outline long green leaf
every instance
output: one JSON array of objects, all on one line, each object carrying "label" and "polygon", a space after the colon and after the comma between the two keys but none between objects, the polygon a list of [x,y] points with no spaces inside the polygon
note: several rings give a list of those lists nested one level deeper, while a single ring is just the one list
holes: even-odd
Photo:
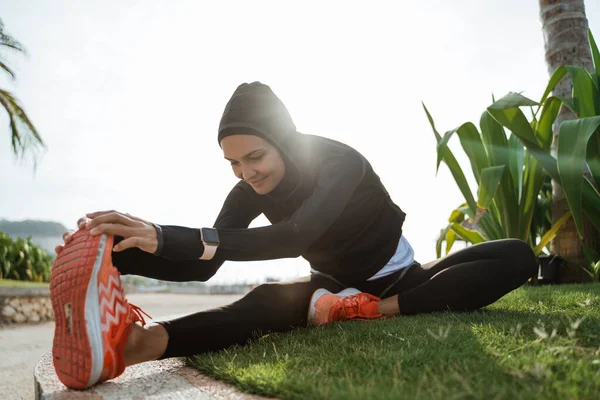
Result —
[{"label": "long green leaf", "polygon": [[447,233],[450,229],[451,225],[449,225],[440,231],[440,234],[437,241],[436,242],[436,258],[440,258],[442,255],[442,245],[444,241],[446,238]]},{"label": "long green leaf", "polygon": [[434,133],[436,139],[436,143],[439,143],[442,138],[435,127],[435,124],[431,116],[431,115],[423,102],[422,101],[422,105],[425,112],[428,118],[430,124]]},{"label": "long green leaf", "polygon": [[592,175],[596,187],[600,188],[600,129],[593,134],[588,143],[587,154],[587,160],[588,166]]},{"label": "long green leaf", "polygon": [[468,122],[455,129],[447,132],[446,132],[441,140],[438,144],[437,151],[438,155],[437,159],[436,172],[442,160],[445,149],[448,147],[448,142],[456,132],[459,137],[462,147],[469,159],[472,168],[473,176],[478,184],[480,180],[481,169],[482,169],[490,165],[487,158],[487,153],[482,141],[481,137],[475,126],[472,123]]},{"label": "long green leaf", "polygon": [[474,230],[470,230],[459,224],[451,224],[451,228],[458,236],[467,241],[474,244],[481,243],[486,241],[485,239],[479,232]]},{"label": "long green leaf", "polygon": [[469,209],[468,205],[464,202],[461,206],[454,210],[452,212],[449,218],[448,217],[448,222],[453,223],[460,223],[464,220],[465,216]]},{"label": "long green leaf", "polygon": [[522,143],[515,134],[512,134],[509,139],[509,168],[513,181],[514,186],[517,191],[517,199],[516,197],[517,204],[520,204],[522,198],[524,166],[524,160],[525,150]]},{"label": "long green leaf", "polygon": [[523,200],[520,204],[521,210],[520,230],[516,236],[522,240],[526,240],[530,233],[529,228],[533,219],[534,212],[538,202],[538,197],[544,178],[544,172],[536,159],[528,152],[525,159],[526,171],[523,184]]},{"label": "long green leaf", "polygon": [[584,179],[583,190],[583,197],[582,201],[583,209],[584,214],[596,228],[596,229],[600,231],[600,194],[596,188],[586,179]]},{"label": "long green leaf", "polygon": [[443,158],[443,151],[440,151],[440,147],[448,147],[443,144],[445,143],[446,145],[450,138],[451,134],[446,133],[443,137],[440,135],[435,127],[435,124],[431,115],[423,102],[422,101],[422,105],[432,129],[436,139],[437,147],[436,176],[439,170],[439,166]]},{"label": "long green leaf", "polygon": [[501,165],[508,165],[508,145],[505,132],[502,126],[498,122],[493,119],[489,113],[486,111],[481,115],[480,124],[483,142],[488,154],[489,164],[490,166]]},{"label": "long green leaf", "polygon": [[573,84],[573,103],[579,117],[582,118],[591,117],[600,114],[600,95],[594,79],[586,69],[582,67],[570,66],[566,66]]},{"label": "long green leaf", "polygon": [[589,139],[600,125],[600,116],[596,117],[584,118],[573,120],[569,120],[562,123],[559,129],[557,157],[558,163],[558,168],[566,198],[573,216],[574,221],[580,238],[583,238],[582,196],[582,192],[584,177],[584,169],[586,161],[586,155]]},{"label": "long green leaf", "polygon": [[560,175],[559,177],[556,161],[548,152],[541,148],[536,139],[533,135],[531,127],[527,124],[513,124],[512,122],[513,116],[520,113],[523,119],[525,117],[519,109],[511,109],[507,110],[489,107],[488,111],[492,116],[497,121],[502,125],[511,130],[523,143],[527,148],[528,151],[536,158],[547,172],[551,175],[553,179],[560,183]]},{"label": "long green leaf", "polygon": [[445,253],[447,256],[450,252],[452,247],[455,242],[456,238],[456,235],[454,231],[450,229],[450,230],[447,231],[446,236],[446,249]]},{"label": "long green leaf", "polygon": [[504,232],[505,231],[504,227],[503,218],[497,205],[497,204],[501,190],[500,184],[497,189],[492,202],[488,206],[487,211],[483,215],[488,214],[492,216],[493,221],[497,224],[499,229]]},{"label": "long green leaf", "polygon": [[444,153],[444,161],[447,165],[465,199],[471,208],[471,215],[475,216],[474,215],[476,208],[476,203],[472,193],[465,176],[459,164],[453,155],[450,149],[446,149]]},{"label": "long green leaf", "polygon": [[483,233],[488,240],[494,240],[504,238],[507,236],[499,220],[495,214],[490,212],[485,212],[481,218],[478,224],[482,233]]},{"label": "long green leaf", "polygon": [[477,205],[477,211],[475,219],[475,223],[479,222],[480,218],[490,205],[495,195],[505,170],[505,166],[495,166],[482,169],[481,180],[479,187]]},{"label": "long green leaf", "polygon": [[523,106],[528,106],[530,107],[539,105],[540,104],[524,96],[519,93],[513,92],[509,92],[509,93],[493,103],[492,107],[500,109],[508,109],[517,108]]},{"label": "long green leaf", "polygon": [[445,133],[441,140],[438,141],[436,152],[437,152],[436,169],[436,176],[439,171],[439,166],[440,166],[444,156],[445,151],[448,147],[448,143],[452,136],[456,131],[456,129],[452,130]]},{"label": "long green leaf", "polygon": [[546,100],[546,99],[553,90],[558,83],[568,74],[567,69],[563,66],[559,66],[554,72],[551,77],[544,93],[541,100],[540,99],[540,104],[543,104]]},{"label": "long green leaf", "polygon": [[530,234],[528,242],[531,243],[532,248],[537,241],[538,238],[550,229],[552,224],[551,207],[552,186],[551,177],[546,173],[544,173],[543,178],[542,186],[538,194],[537,199],[536,206],[534,207],[529,234]]},{"label": "long green leaf", "polygon": [[525,116],[519,107],[522,106],[529,106],[536,103],[516,93],[512,93],[497,101],[488,108],[488,110],[495,120],[502,125],[506,127],[514,133],[519,132],[519,137],[522,137],[529,141],[538,143],[530,124]]},{"label": "long green leaf", "polygon": [[[448,167],[464,197],[470,207],[471,215],[474,216],[476,208],[476,203],[463,171],[449,148],[446,146],[438,149],[438,152],[442,151],[442,158]],[[425,105],[423,103],[423,107],[426,113],[431,126],[438,142],[439,143],[442,139],[436,129],[432,118]]]},{"label": "long green leaf", "polygon": [[550,97],[543,105],[543,109],[538,123],[536,127],[535,133],[538,142],[545,151],[550,151],[553,138],[553,125],[560,110],[562,101],[556,97]]},{"label": "long green leaf", "polygon": [[479,183],[481,178],[481,171],[485,168],[490,167],[486,150],[480,134],[474,124],[469,122],[460,126],[457,131],[463,149],[469,158],[476,181]]},{"label": "long green leaf", "polygon": [[590,48],[592,53],[594,66],[595,70],[595,76],[596,86],[600,89],[600,53],[597,45],[590,29],[588,29],[588,36],[590,44]]},{"label": "long green leaf", "polygon": [[597,261],[600,261],[600,253],[598,253],[595,249],[587,247],[584,247],[582,250],[587,262],[589,266],[594,266]]},{"label": "long green leaf", "polygon": [[539,256],[548,243],[556,236],[558,232],[567,221],[572,216],[570,212],[567,212],[558,220],[556,222],[546,233],[540,240],[540,241],[536,246],[534,250],[534,255]]},{"label": "long green leaf", "polygon": [[[488,153],[489,162],[490,166],[509,165],[510,151],[504,128],[485,110],[480,119],[480,124],[483,141]],[[505,171],[499,187],[494,202],[496,204],[499,218],[502,222],[503,237],[510,237],[512,229],[511,222],[519,213],[518,205],[519,187],[513,181],[511,169]]]}]

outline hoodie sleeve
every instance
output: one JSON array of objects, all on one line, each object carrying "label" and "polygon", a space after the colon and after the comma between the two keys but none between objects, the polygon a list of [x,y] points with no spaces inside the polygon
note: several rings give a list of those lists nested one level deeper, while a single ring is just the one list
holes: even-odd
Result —
[{"label": "hoodie sleeve", "polygon": [[[366,167],[364,159],[357,152],[349,151],[330,158],[323,163],[319,171],[315,188],[313,193],[290,218],[270,226],[246,229],[224,222],[240,218],[232,216],[237,212],[232,208],[240,206],[232,201],[225,206],[215,225],[219,235],[220,243],[215,256],[217,260],[249,261],[299,257],[335,222],[347,205],[364,176]],[[199,258],[203,252],[203,248],[198,229],[163,226],[164,236],[164,244],[163,257],[175,259],[184,259]]]},{"label": "hoodie sleeve", "polygon": [[[211,260],[198,260],[204,250],[201,240],[199,229],[168,225],[161,225],[158,232],[162,233],[163,245],[162,252],[158,255],[154,255],[135,248],[119,252],[113,252],[113,263],[121,272],[137,274],[158,279],[186,281],[190,280],[207,280],[227,259],[218,254]],[[218,229],[242,229],[247,228],[251,221],[262,213],[245,186],[240,182],[231,190],[224,203],[220,213],[214,226]],[[133,268],[140,269],[144,272],[134,271],[129,271]],[[206,279],[198,278],[206,275]],[[118,243],[121,238],[116,238]],[[174,275],[178,279],[173,279]]]}]

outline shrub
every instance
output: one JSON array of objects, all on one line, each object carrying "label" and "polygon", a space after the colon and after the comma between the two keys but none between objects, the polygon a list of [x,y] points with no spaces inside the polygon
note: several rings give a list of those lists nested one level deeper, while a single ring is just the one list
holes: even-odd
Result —
[{"label": "shrub", "polygon": [[19,237],[14,240],[6,233],[0,231],[0,279],[11,279],[28,281],[47,282],[49,281],[50,274],[53,258],[44,250],[32,243],[30,237],[23,239]]}]

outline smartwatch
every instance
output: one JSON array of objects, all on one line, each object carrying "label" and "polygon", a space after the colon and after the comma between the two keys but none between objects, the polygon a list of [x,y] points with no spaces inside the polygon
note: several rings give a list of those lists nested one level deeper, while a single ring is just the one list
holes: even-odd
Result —
[{"label": "smartwatch", "polygon": [[214,256],[217,249],[219,245],[219,239],[217,230],[213,228],[201,228],[200,232],[201,234],[201,239],[204,246],[204,251],[200,259],[203,260],[211,260]]}]

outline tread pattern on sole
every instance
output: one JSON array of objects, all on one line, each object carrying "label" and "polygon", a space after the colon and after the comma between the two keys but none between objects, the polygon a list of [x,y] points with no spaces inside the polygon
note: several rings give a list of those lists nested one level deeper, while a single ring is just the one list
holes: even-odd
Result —
[{"label": "tread pattern on sole", "polygon": [[50,283],[51,299],[55,317],[55,331],[53,345],[53,361],[56,372],[60,380],[67,386],[73,388],[84,388],[88,383],[92,366],[92,354],[85,319],[85,304],[88,284],[92,273],[94,263],[96,259],[100,236],[91,236],[88,231],[80,230],[74,234],[73,239],[57,257],[52,267]]},{"label": "tread pattern on sole", "polygon": [[133,325],[137,321],[144,322],[140,309],[129,304],[122,286],[119,272],[112,264],[113,237],[109,235],[91,236],[88,230],[79,230],[73,236],[72,240],[57,257],[52,268],[50,282],[50,294],[55,317],[55,331],[53,345],[53,363],[58,377],[68,388],[83,389],[118,376],[125,370],[124,350]]}]

